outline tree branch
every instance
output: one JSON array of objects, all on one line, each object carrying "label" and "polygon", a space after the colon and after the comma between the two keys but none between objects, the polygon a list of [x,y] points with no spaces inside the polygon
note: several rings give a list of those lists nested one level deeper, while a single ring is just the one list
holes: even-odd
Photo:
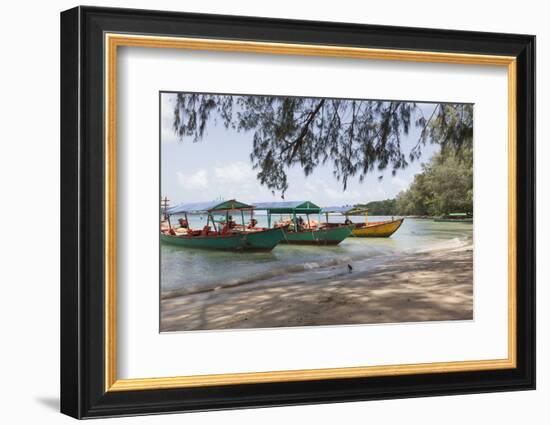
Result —
[{"label": "tree branch", "polygon": [[303,142],[305,136],[309,127],[313,121],[313,120],[323,105],[326,99],[322,99],[317,105],[315,109],[310,113],[299,134],[296,139],[288,144],[285,148],[281,149],[281,155],[289,149],[293,147],[292,153],[291,154],[289,160],[293,160],[292,159]]}]

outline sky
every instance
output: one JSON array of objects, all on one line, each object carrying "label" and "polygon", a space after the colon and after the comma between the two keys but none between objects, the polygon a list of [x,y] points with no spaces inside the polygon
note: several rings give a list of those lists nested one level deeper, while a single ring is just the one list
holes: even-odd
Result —
[{"label": "sky", "polygon": [[[253,169],[249,156],[252,149],[252,132],[238,132],[232,129],[226,129],[222,123],[209,122],[204,137],[199,141],[194,143],[190,137],[180,141],[172,128],[175,100],[176,95],[172,93],[161,93],[161,197],[167,196],[171,205],[182,202],[199,202],[220,199],[237,199],[246,203],[281,201],[280,193],[272,194],[271,190],[260,184]],[[420,160],[410,163],[408,167],[399,171],[392,177],[391,168],[381,171],[376,170],[369,174],[361,184],[358,177],[351,178],[345,191],[342,184],[332,175],[332,163],[320,165],[307,178],[298,166],[287,171],[289,187],[285,194],[285,200],[291,201],[308,200],[320,206],[331,206],[348,205],[392,198],[408,187],[416,175],[421,171],[421,163],[426,162],[435,153],[439,151],[439,146],[427,144],[424,148]],[[412,126],[409,134],[402,136],[402,151],[407,155],[418,140],[420,130]],[[435,104],[420,104],[425,116],[430,116]]]}]

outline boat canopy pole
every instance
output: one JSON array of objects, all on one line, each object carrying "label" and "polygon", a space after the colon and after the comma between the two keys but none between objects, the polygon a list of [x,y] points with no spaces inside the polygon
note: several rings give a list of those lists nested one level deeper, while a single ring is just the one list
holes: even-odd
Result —
[{"label": "boat canopy pole", "polygon": [[268,229],[271,228],[271,214],[268,210]]},{"label": "boat canopy pole", "polygon": [[244,210],[241,209],[241,215],[242,221],[243,231],[244,231],[246,227],[245,224],[244,214]]},{"label": "boat canopy pole", "polygon": [[[218,233],[217,227],[213,216],[212,217],[210,213],[208,213],[208,218],[210,219],[211,217],[213,227],[215,232]],[[207,224],[208,226],[208,222],[207,220]]]}]

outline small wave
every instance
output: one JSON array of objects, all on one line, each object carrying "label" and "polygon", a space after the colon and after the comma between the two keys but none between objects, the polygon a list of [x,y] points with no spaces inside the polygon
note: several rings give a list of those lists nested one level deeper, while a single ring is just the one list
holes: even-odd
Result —
[{"label": "small wave", "polygon": [[240,286],[270,279],[278,276],[318,270],[334,267],[346,264],[352,262],[352,257],[345,257],[331,258],[316,262],[307,262],[299,264],[295,264],[264,272],[229,280],[217,286],[200,287],[190,288],[185,288],[163,291],[161,298],[164,299],[172,298],[184,295],[193,295],[212,292],[224,289],[232,288]]},{"label": "small wave", "polygon": [[354,270],[358,272],[366,270],[381,262],[393,261],[403,255],[418,253],[428,253],[438,251],[452,251],[472,249],[472,242],[471,238],[454,237],[456,238],[435,243],[420,248],[407,250],[400,253],[379,251],[374,255],[368,255],[364,252],[355,254],[351,253],[344,256],[332,257],[322,260],[289,265],[250,275],[227,280],[223,283],[216,285],[206,285],[202,283],[193,283],[184,288],[162,291],[161,299],[168,299],[183,296],[203,294],[271,280],[277,277],[294,278],[300,278],[300,274],[316,272],[327,272],[331,274],[335,268],[349,264],[353,264]]},{"label": "small wave", "polygon": [[435,243],[427,247],[415,251],[413,252],[425,253],[437,251],[453,251],[466,249],[470,249],[472,246],[472,239],[465,237],[456,237],[451,239]]}]

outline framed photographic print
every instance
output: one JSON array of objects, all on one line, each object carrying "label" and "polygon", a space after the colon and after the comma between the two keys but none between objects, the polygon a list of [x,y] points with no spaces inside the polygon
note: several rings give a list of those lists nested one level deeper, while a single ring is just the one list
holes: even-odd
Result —
[{"label": "framed photographic print", "polygon": [[86,7],[78,7],[61,13],[61,159],[62,165],[61,412],[79,418],[531,389],[535,388],[535,267],[534,36]]}]

